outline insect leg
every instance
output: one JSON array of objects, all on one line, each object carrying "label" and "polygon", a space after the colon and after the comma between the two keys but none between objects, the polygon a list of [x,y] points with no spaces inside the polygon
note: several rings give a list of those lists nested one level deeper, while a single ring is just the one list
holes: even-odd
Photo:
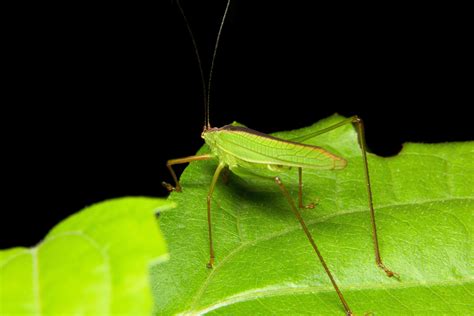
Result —
[{"label": "insect leg", "polygon": [[329,269],[317,247],[302,217],[289,193],[279,177],[275,177],[274,179],[277,184],[281,190],[283,194],[287,200],[293,212],[297,218],[314,250],[318,257],[330,280],[342,304],[347,315],[353,315],[347,303],[337,285]]},{"label": "insect leg", "polygon": [[230,174],[229,168],[227,167],[222,170],[222,175],[221,179],[224,184],[227,184],[229,180]]},{"label": "insect leg", "polygon": [[364,166],[364,170],[365,180],[368,197],[368,203],[370,211],[371,220],[372,234],[374,245],[375,258],[377,266],[381,268],[389,277],[395,276],[393,277],[399,278],[398,274],[388,269],[383,263],[380,254],[377,232],[376,225],[375,216],[370,178],[367,157],[366,148],[364,127],[362,119],[357,116],[353,116],[326,128],[304,136],[295,138],[290,140],[300,142],[328,132],[345,125],[349,124],[353,124],[357,130],[359,144],[361,149]]},{"label": "insect leg", "polygon": [[213,157],[209,154],[203,154],[205,155],[200,155],[190,156],[182,158],[168,160],[166,164],[167,168],[168,168],[175,183],[175,187],[165,182],[162,182],[162,185],[169,191],[174,191],[181,192],[182,190],[178,179],[172,167],[173,165],[187,163],[200,160],[207,160],[212,158]]},{"label": "insect leg", "polygon": [[225,165],[226,164],[220,163],[219,164],[215,171],[209,190],[207,197],[207,207],[208,227],[209,239],[210,257],[209,261],[207,265],[208,268],[212,268],[214,263],[215,256],[214,253],[212,237],[211,218],[211,203],[212,195],[214,191],[216,183],[222,170],[224,169]]},{"label": "insect leg", "polygon": [[357,116],[353,116],[350,121],[355,125],[358,136],[359,144],[360,145],[363,158],[365,179],[368,196],[368,201],[370,210],[372,231],[372,235],[374,243],[375,258],[378,266],[386,273],[388,277],[394,277],[399,278],[398,274],[388,269],[383,263],[380,254],[377,232],[373,202],[371,184],[370,180],[368,164],[366,147],[365,138],[365,134],[363,121]]},{"label": "insect leg", "polygon": [[303,209],[303,208],[308,209],[312,209],[315,207],[315,203],[311,203],[307,205],[305,205],[303,204],[302,191],[302,185],[303,187],[302,180],[302,168],[300,167],[298,168],[299,182],[299,188],[298,195],[299,203],[299,207]]}]

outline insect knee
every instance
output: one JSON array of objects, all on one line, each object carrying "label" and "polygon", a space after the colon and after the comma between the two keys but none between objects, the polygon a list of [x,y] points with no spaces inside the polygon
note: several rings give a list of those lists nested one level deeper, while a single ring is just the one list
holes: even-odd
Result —
[{"label": "insect knee", "polygon": [[359,116],[355,115],[352,117],[352,122],[355,123],[362,123],[362,120]]}]

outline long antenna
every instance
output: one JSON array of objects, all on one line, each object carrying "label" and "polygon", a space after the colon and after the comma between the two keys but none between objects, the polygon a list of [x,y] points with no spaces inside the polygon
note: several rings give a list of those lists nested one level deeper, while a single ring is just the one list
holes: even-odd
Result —
[{"label": "long antenna", "polygon": [[202,64],[197,46],[195,39],[188,20],[181,5],[179,0],[176,0],[176,2],[185,22],[187,29],[192,41],[195,54],[198,64],[201,78],[203,93],[203,99],[205,115],[204,119],[204,123],[205,127],[209,126],[208,101],[208,96],[204,73],[202,66]]},{"label": "long antenna", "polygon": [[206,119],[207,123],[206,127],[207,129],[211,128],[209,118],[210,95],[212,75],[214,66],[214,64],[215,60],[219,43],[219,42],[224,24],[230,4],[230,0],[228,0],[224,12],[220,25],[216,40],[210,68],[208,85],[207,94],[208,92],[207,99],[207,117]]},{"label": "long antenna", "polygon": [[222,18],[218,32],[213,53],[209,75],[208,83],[206,88],[204,73],[202,68],[202,64],[196,42],[188,20],[180,3],[179,0],[176,0],[176,2],[185,22],[192,41],[196,57],[198,62],[201,78],[203,88],[204,110],[205,119],[204,117],[204,131],[211,128],[209,116],[210,95],[212,75],[216,56],[223,27],[227,14],[230,4],[230,0],[228,0]]}]

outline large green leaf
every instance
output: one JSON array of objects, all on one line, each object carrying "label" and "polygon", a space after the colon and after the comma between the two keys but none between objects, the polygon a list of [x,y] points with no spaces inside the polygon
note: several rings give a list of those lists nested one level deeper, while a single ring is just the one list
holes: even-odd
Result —
[{"label": "large green leaf", "polygon": [[87,208],[63,221],[50,231],[43,241],[33,248],[16,248],[0,251],[0,315],[73,315],[150,314],[152,306],[149,273],[151,263],[166,259],[167,253],[164,241],[157,225],[155,214],[158,210],[170,208],[173,203],[159,199],[145,198],[122,198],[99,203]]},{"label": "large green leaf", "polygon": [[[369,154],[369,160],[382,258],[387,266],[400,274],[400,280],[389,278],[375,265],[361,156],[353,126],[345,126],[309,141],[348,159],[348,168],[338,171],[305,171],[303,175],[305,202],[320,201],[315,209],[303,211],[303,216],[350,306],[359,315],[370,312],[380,315],[409,314],[470,314],[474,311],[473,260],[472,236],[474,201],[474,143],[428,144],[406,144],[400,154],[386,159]],[[274,182],[251,178],[240,178],[231,174],[228,184],[218,183],[213,199],[213,227],[217,261],[213,270],[206,269],[208,250],[206,195],[216,161],[204,161],[191,164],[182,175],[183,193],[173,193],[170,199],[178,204],[178,208],[164,212],[160,223],[170,250],[170,260],[152,269],[157,314],[222,314],[237,315],[272,314],[285,315],[302,314],[343,315],[343,309],[324,271],[287,203]],[[341,116],[333,116],[306,129],[276,134],[283,138],[290,138],[323,128],[342,120]],[[297,193],[297,175],[295,169],[281,176],[296,199]]]}]

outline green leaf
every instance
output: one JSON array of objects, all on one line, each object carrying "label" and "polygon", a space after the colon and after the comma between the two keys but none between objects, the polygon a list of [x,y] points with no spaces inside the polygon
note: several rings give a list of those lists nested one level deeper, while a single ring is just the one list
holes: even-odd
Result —
[{"label": "green leaf", "polygon": [[159,210],[170,208],[174,202],[142,197],[115,199],[90,206],[64,220],[50,231],[42,242],[32,248],[14,248],[0,251],[0,315],[40,315],[44,314],[65,315],[79,314],[94,315],[129,314],[150,314],[153,302],[150,288],[149,271],[151,263],[161,261],[167,258],[167,252],[163,238],[158,228],[155,213]]},{"label": "green leaf", "polygon": [[[348,125],[307,141],[325,148],[348,159],[348,168],[337,171],[318,171],[308,170],[303,172],[305,202],[320,201],[314,210],[302,210],[304,219],[354,313],[361,315],[371,312],[377,315],[422,314],[471,314],[474,309],[473,262],[473,249],[472,245],[474,198],[474,142],[442,144],[405,144],[402,152],[395,157],[383,158],[370,154],[369,159],[381,254],[386,265],[400,275],[400,280],[389,278],[375,264],[361,154],[354,128]],[[212,215],[216,262],[214,269],[205,269],[209,257],[206,206],[206,197],[216,161],[192,162],[181,177],[183,193],[173,193],[170,198],[179,207],[163,214],[160,224],[170,250],[170,261],[152,269],[156,314],[290,315],[299,314],[343,315],[344,311],[329,280],[286,201],[274,183],[256,178],[239,178],[231,173],[227,186],[219,180],[212,201]],[[279,138],[292,138],[329,126],[344,119],[335,115],[310,127],[295,131],[278,133]],[[282,175],[282,179],[296,200],[298,190],[296,169]]]}]

